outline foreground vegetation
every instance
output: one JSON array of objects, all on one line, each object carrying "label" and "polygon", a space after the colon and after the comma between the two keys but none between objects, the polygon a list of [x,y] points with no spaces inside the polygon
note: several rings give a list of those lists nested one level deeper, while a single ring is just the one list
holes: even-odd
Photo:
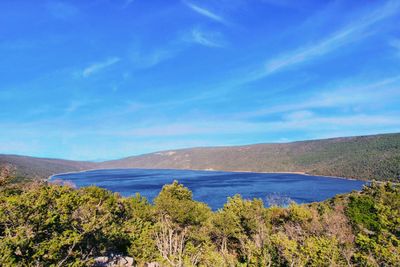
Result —
[{"label": "foreground vegetation", "polygon": [[400,187],[389,183],[381,184],[373,183],[361,191],[339,196],[324,202],[305,205],[291,204],[287,207],[274,206],[265,208],[261,199],[246,200],[237,195],[229,199],[222,209],[213,213],[207,205],[193,200],[191,191],[177,182],[165,186],[152,204],[138,194],[134,197],[124,198],[115,193],[96,187],[75,189],[70,186],[44,183],[7,184],[7,172],[0,181],[0,266],[93,266],[95,257],[124,255],[133,257],[135,265],[141,266],[154,261],[163,266],[400,266]]}]

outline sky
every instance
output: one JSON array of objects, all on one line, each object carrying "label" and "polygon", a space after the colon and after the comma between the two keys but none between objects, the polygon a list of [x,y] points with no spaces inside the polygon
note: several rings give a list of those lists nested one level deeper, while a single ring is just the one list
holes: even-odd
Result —
[{"label": "sky", "polygon": [[353,1],[225,0],[48,0],[1,0],[0,5],[0,153],[84,160],[99,160],[112,159],[157,151],[190,147],[234,145],[291,141],[383,133],[400,132],[400,1]]}]

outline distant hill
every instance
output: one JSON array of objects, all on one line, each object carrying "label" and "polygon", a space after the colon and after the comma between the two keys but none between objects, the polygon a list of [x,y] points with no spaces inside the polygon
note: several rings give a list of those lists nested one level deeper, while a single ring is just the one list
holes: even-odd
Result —
[{"label": "distant hill", "polygon": [[277,144],[260,144],[240,146],[222,147],[195,148],[165,151],[100,163],[101,168],[163,168],[239,171],[268,172],[301,172],[318,175],[346,177],[360,179],[375,179],[379,180],[388,179],[397,179],[400,175],[400,133],[395,134],[388,134],[368,136],[337,138]]},{"label": "distant hill", "polygon": [[392,134],[337,138],[276,144],[260,144],[240,146],[195,148],[165,151],[98,163],[28,157],[11,155],[0,155],[0,165],[11,164],[16,167],[20,175],[41,178],[48,178],[51,174],[99,168],[156,168],[179,169],[217,170],[234,171],[271,172],[302,172],[316,175],[335,176],[361,179],[394,180],[400,178],[400,133]]},{"label": "distant hill", "polygon": [[97,164],[90,162],[86,162],[66,160],[45,158],[38,158],[25,156],[11,155],[6,155],[2,154],[4,155],[0,155],[0,167],[6,165],[11,165],[15,167],[17,172],[17,176],[22,177],[27,177],[35,179],[45,179],[54,174],[58,173],[78,171],[94,168]]}]

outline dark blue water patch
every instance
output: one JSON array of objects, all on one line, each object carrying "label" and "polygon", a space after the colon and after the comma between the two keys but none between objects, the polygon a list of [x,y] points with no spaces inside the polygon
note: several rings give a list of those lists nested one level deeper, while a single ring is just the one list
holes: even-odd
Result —
[{"label": "dark blue water patch", "polygon": [[131,196],[136,194],[137,192],[151,201],[156,197],[164,185],[177,180],[192,190],[194,199],[206,203],[214,210],[222,207],[229,197],[239,194],[247,199],[260,198],[268,205],[267,198],[271,195],[283,196],[292,200],[298,203],[308,203],[317,201],[321,201],[339,194],[361,189],[365,182],[361,181],[327,177],[282,173],[262,173],[207,171],[182,170],[138,169],[113,169],[109,170],[94,170],[83,172],[54,175],[51,180],[59,179],[65,181],[70,181],[78,187],[94,185],[119,193],[124,196]]}]

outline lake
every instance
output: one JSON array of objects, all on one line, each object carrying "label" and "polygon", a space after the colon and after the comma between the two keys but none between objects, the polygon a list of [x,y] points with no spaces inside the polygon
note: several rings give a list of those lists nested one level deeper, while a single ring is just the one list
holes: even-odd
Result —
[{"label": "lake", "polygon": [[160,191],[163,185],[177,180],[193,191],[193,199],[206,203],[214,210],[221,208],[229,196],[240,194],[246,199],[261,198],[267,206],[271,201],[284,203],[290,200],[299,203],[307,203],[324,200],[339,194],[361,189],[366,182],[362,181],[299,174],[277,173],[224,172],[217,171],[178,170],[162,169],[110,169],[106,170],[93,170],[82,172],[54,175],[51,180],[59,179],[65,181],[69,181],[79,187],[94,185],[119,193],[124,196],[130,196],[138,192],[151,201]]}]

